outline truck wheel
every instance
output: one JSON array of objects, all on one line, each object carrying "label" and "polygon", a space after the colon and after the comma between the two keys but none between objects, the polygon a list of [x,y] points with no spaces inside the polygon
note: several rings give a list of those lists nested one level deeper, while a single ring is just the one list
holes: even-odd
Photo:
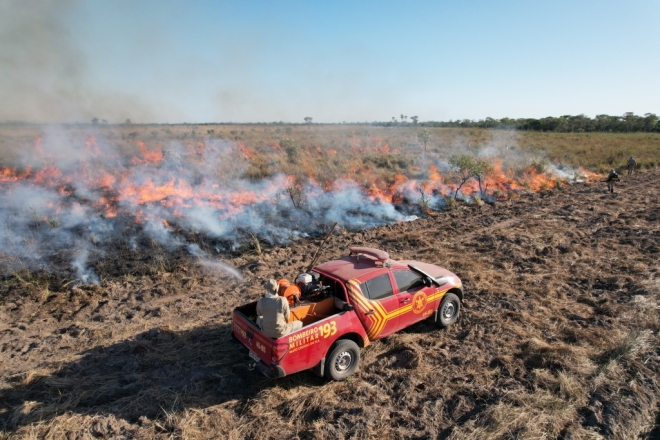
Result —
[{"label": "truck wheel", "polygon": [[351,340],[343,339],[338,341],[334,344],[326,358],[324,370],[326,378],[338,381],[342,381],[351,375],[357,370],[360,359],[360,350],[357,344]]},{"label": "truck wheel", "polygon": [[460,300],[454,293],[447,293],[444,297],[437,312],[436,325],[441,328],[445,328],[454,323],[457,319],[459,315],[461,305]]}]

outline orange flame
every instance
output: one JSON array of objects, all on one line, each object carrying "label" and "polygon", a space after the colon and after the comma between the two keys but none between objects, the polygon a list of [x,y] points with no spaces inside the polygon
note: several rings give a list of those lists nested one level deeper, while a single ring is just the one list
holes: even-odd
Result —
[{"label": "orange flame", "polygon": [[144,143],[145,142],[138,141],[137,143],[142,155],[144,159],[140,159],[134,156],[130,162],[134,164],[155,163],[161,162],[164,158],[162,152],[158,151],[148,151]]},{"label": "orange flame", "polygon": [[88,136],[86,143],[87,152],[93,156],[97,156],[101,155],[101,152],[97,144],[96,139],[92,136]]},{"label": "orange flame", "polygon": [[[250,206],[259,203],[275,203],[273,194],[281,193],[296,181],[293,176],[264,183],[260,190],[222,187],[218,184],[211,185],[203,182],[197,186],[180,178],[173,178],[166,182],[155,182],[150,178],[141,183],[133,182],[128,171],[98,169],[84,161],[75,173],[65,174],[52,164],[33,172],[28,168],[20,173],[14,168],[0,169],[0,183],[30,179],[32,183],[53,188],[62,196],[71,196],[73,192],[72,181],[83,181],[91,189],[103,194],[94,205],[107,218],[116,217],[122,206],[131,205],[138,207],[148,204],[159,204],[170,209],[171,216],[183,216],[183,209],[197,206],[217,209],[219,218],[230,218]],[[443,176],[435,166],[430,166],[427,173],[422,173],[418,166],[407,169],[411,175],[426,174],[424,181],[397,174],[392,178],[385,178],[377,167],[356,163],[352,163],[350,175],[344,180],[333,181],[324,179],[319,184],[314,180],[315,173],[310,160],[299,163],[299,171],[306,171],[314,191],[340,191],[357,183],[373,203],[401,203],[405,194],[424,194],[436,196],[452,195],[458,188],[448,176]],[[524,189],[538,191],[555,185],[562,180],[548,173],[541,173],[532,166],[514,175],[514,170],[505,170],[500,160],[495,158],[491,160],[492,170],[483,180],[481,189],[474,177],[461,186],[461,193],[468,196],[482,192],[499,199],[505,199]],[[132,164],[152,164],[163,161],[163,153],[157,149],[150,152],[143,142],[137,142],[142,158],[132,157]],[[391,150],[388,144],[377,137],[360,146],[354,136],[353,148],[384,154],[396,154],[397,150]],[[202,154],[207,151],[218,151],[218,147],[200,142],[197,147],[188,144],[188,154]],[[86,150],[89,155],[98,156],[102,154],[94,137],[88,136],[86,142]],[[234,145],[234,151],[248,158],[255,158],[255,152],[241,143]],[[599,179],[601,175],[580,169],[580,173],[587,179]],[[149,219],[141,209],[134,215],[138,224]],[[46,157],[41,147],[41,136],[35,139],[35,149],[42,157]],[[320,145],[315,147],[317,152],[323,153],[324,149]],[[335,149],[327,149],[328,154],[338,154]],[[278,144],[271,144],[272,148],[281,150]],[[167,221],[163,220],[164,227],[171,227]]]},{"label": "orange flame", "polygon": [[239,143],[238,146],[239,151],[247,158],[250,159],[255,157],[255,153],[248,147],[241,143]]},{"label": "orange flame", "polygon": [[140,186],[132,182],[128,182],[119,190],[120,198],[131,202],[137,205],[153,202],[161,202],[170,197],[173,197],[182,200],[192,198],[194,193],[188,183],[180,180],[173,179],[164,185],[156,185],[150,180]]},{"label": "orange flame", "polygon": [[55,165],[50,165],[36,172],[33,179],[35,183],[41,184],[45,184],[53,186],[63,181],[70,181],[70,179],[62,179],[62,173]]},{"label": "orange flame", "polygon": [[105,171],[102,171],[102,175],[100,179],[98,181],[97,186],[103,188],[112,189],[113,186],[116,180],[114,176],[113,176],[109,173]]},{"label": "orange flame", "polygon": [[98,200],[96,207],[103,210],[104,210],[104,216],[107,218],[113,218],[117,216],[117,210],[115,204],[113,200],[109,200],[103,197]]},{"label": "orange flame", "polygon": [[7,168],[3,169],[0,169],[0,182],[7,182],[16,181],[27,178],[30,174],[30,168],[26,168],[25,172],[23,174],[17,173],[15,169],[11,168]]}]

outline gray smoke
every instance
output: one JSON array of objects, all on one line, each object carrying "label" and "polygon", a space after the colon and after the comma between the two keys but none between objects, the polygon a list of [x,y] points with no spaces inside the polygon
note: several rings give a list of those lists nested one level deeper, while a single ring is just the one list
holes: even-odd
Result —
[{"label": "gray smoke", "polygon": [[87,121],[99,116],[116,122],[130,118],[134,121],[153,121],[156,115],[139,98],[111,90],[101,89],[94,84],[94,80],[88,72],[84,55],[70,35],[67,20],[79,7],[80,2],[75,0],[0,0],[0,9],[0,94],[0,120],[21,120],[35,122],[64,122]]},{"label": "gray smoke", "polygon": [[[185,248],[206,266],[236,276],[241,276],[223,263],[211,260],[198,246],[191,246],[186,236],[199,234],[215,242],[213,246],[220,252],[236,249],[254,238],[273,244],[283,244],[317,233],[335,221],[344,229],[362,229],[400,221],[415,220],[415,216],[398,210],[389,202],[372,198],[354,182],[338,180],[329,192],[311,181],[302,186],[303,203],[296,205],[286,191],[293,181],[281,173],[257,182],[242,178],[248,163],[236,144],[210,139],[197,152],[173,142],[167,146],[167,160],[149,162],[136,149],[135,156],[120,153],[119,149],[92,131],[93,136],[51,125],[35,143],[26,147],[17,164],[31,169],[28,178],[0,183],[0,240],[5,270],[20,267],[48,269],[67,257],[74,276],[86,283],[99,283],[99,278],[93,266],[115,243],[124,242],[134,251],[141,246],[139,236],[124,236],[128,226],[139,223],[139,233],[160,245],[164,251],[171,252]],[[159,151],[151,147],[145,152],[156,155]]]},{"label": "gray smoke", "polygon": [[[417,208],[440,208],[446,202],[442,192],[451,192],[430,173],[401,183],[395,188],[397,199],[407,202],[399,206],[367,192],[353,181],[339,179],[327,190],[312,181],[303,183],[298,200],[287,191],[294,181],[288,176],[277,174],[256,182],[243,178],[248,163],[239,145],[219,140],[208,140],[195,151],[175,142],[168,143],[163,160],[148,161],[135,147],[135,155],[120,153],[118,148],[91,130],[87,135],[53,126],[45,129],[37,146],[26,147],[18,160],[22,166],[33,167],[30,176],[22,180],[0,182],[0,254],[5,268],[47,268],[65,258],[78,279],[89,284],[100,281],[92,266],[117,242],[125,243],[133,250],[140,248],[141,237],[147,237],[168,252],[185,249],[209,267],[237,276],[226,264],[214,261],[197,245],[191,245],[191,236],[201,235],[217,252],[232,251],[255,239],[272,244],[284,244],[318,233],[334,222],[344,229],[357,230],[416,219]],[[444,176],[450,171],[449,160],[452,154],[469,153],[482,158],[504,158],[522,169],[529,165],[531,159],[520,152],[515,143],[515,134],[504,132],[491,142],[469,146],[457,141],[435,160],[435,165]],[[548,171],[562,178],[575,178],[576,171],[567,167],[549,166]],[[158,156],[159,149],[149,147],[144,154]],[[458,198],[471,200],[467,191]],[[138,236],[125,236],[128,229]]]},{"label": "gray smoke", "polygon": [[200,248],[197,244],[190,244],[186,247],[190,253],[199,259],[201,265],[208,270],[218,272],[224,272],[229,274],[233,277],[241,281],[243,278],[240,272],[231,266],[220,261],[211,260],[209,256],[203,251]]},{"label": "gray smoke", "polygon": [[79,244],[80,248],[76,251],[72,266],[76,271],[79,280],[86,284],[99,284],[99,279],[95,271],[87,266],[87,262],[90,252],[88,243],[83,242]]}]

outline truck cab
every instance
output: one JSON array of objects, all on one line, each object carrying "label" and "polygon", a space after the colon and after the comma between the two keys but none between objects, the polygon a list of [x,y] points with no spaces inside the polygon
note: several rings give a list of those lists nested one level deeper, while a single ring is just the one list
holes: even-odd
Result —
[{"label": "truck cab", "polygon": [[[462,282],[455,274],[441,267],[417,261],[395,261],[390,259],[387,252],[373,248],[351,247],[348,256],[321,264],[313,268],[324,288],[320,297],[306,299],[290,309],[290,320],[301,320],[304,326],[299,330],[276,339],[265,336],[256,324],[256,301],[237,307],[233,312],[232,338],[243,351],[246,347],[256,369],[270,377],[281,377],[307,369],[333,380],[343,380],[357,370],[360,359],[360,349],[381,338],[426,319],[433,319],[439,327],[445,327],[454,323],[459,315],[463,294]],[[351,307],[339,307],[347,302]]]}]

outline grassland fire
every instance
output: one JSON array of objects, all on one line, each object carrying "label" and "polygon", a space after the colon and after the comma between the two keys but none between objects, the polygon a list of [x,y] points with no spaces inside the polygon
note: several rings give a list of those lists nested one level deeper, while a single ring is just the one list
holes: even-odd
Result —
[{"label": "grassland fire", "polygon": [[[11,125],[0,130],[3,238],[0,261],[0,438],[301,438],[423,438],[460,439],[539,438],[652,438],[656,435],[660,389],[660,289],[658,259],[660,252],[660,174],[653,164],[657,135],[587,135],[436,129],[424,155],[414,129],[359,126],[108,126],[50,127]],[[320,261],[345,256],[351,244],[385,249],[395,259],[418,259],[449,268],[463,280],[466,294],[460,321],[444,332],[426,321],[364,348],[360,370],[346,383],[328,383],[307,372],[271,382],[248,368],[229,343],[232,308],[261,296],[261,280],[272,277],[292,279],[307,268],[327,223],[336,219],[343,226],[330,236]],[[491,183],[480,204],[472,177],[453,203],[457,174],[448,168],[452,155],[488,160],[507,186]],[[643,170],[621,180],[614,194],[607,194],[604,184],[574,176],[623,165],[628,154],[637,156]],[[596,148],[618,145],[624,156],[597,158]]]}]

